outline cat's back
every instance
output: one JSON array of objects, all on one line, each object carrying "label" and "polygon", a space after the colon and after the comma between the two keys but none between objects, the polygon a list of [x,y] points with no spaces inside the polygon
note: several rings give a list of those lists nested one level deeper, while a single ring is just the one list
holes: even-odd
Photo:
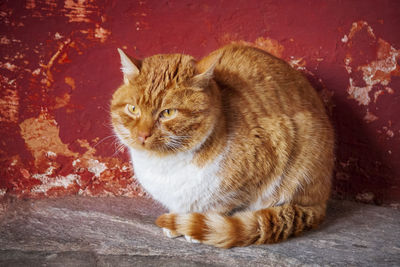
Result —
[{"label": "cat's back", "polygon": [[[255,185],[253,189],[256,193],[259,184],[275,190],[276,197],[271,200],[269,193],[267,199],[276,204],[280,204],[290,202],[297,187],[317,180],[324,185],[318,188],[325,199],[328,195],[330,184],[330,175],[333,164],[334,133],[323,104],[316,91],[302,74],[284,61],[257,48],[232,44],[215,51],[200,61],[200,66],[206,66],[218,59],[214,72],[214,78],[222,95],[223,108],[229,139],[229,153],[230,157],[226,159],[225,166],[230,166],[226,170],[225,182],[231,186],[249,188],[249,184]],[[297,200],[305,204],[312,203],[312,198]],[[274,187],[274,181],[282,185],[279,189]],[[260,192],[270,192],[263,187]]]},{"label": "cat's back", "polygon": [[284,61],[264,51],[254,47],[236,44],[232,44],[223,47],[213,52],[199,62],[199,66],[206,66],[219,57],[214,73],[214,79],[223,90],[223,94],[235,98],[236,95],[240,95],[241,101],[248,105],[256,105],[257,99],[262,102],[261,106],[265,106],[270,107],[269,110],[275,110],[290,116],[297,112],[299,108],[306,106],[317,111],[325,111],[320,99],[315,91],[304,76]]}]

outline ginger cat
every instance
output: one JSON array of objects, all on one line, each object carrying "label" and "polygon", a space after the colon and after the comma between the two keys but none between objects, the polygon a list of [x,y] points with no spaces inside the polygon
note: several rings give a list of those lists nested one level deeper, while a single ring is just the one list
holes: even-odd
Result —
[{"label": "ginger cat", "polygon": [[112,98],[111,114],[114,131],[124,145],[129,148],[137,180],[153,197],[169,209],[171,213],[161,215],[155,223],[170,237],[185,236],[188,241],[199,242],[225,248],[277,242],[319,225],[325,216],[326,204],[330,193],[332,169],[334,162],[334,134],[323,105],[316,92],[303,76],[283,61],[261,50],[251,47],[232,44],[219,49],[197,62],[191,56],[178,54],[152,56],[140,61],[129,58],[119,49],[125,83],[117,89]]}]

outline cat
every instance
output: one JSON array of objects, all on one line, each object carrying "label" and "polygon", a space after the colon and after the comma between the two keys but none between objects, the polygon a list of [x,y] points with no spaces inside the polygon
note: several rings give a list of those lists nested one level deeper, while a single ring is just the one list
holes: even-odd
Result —
[{"label": "cat", "polygon": [[213,52],[199,61],[188,55],[179,54],[155,55],[140,61],[129,57],[119,48],[124,82],[113,94],[110,109],[111,119],[114,131],[122,143],[129,148],[136,178],[149,194],[169,209],[170,213],[159,216],[155,222],[168,237],[185,236],[189,242],[199,242],[223,248],[256,244],[275,243],[300,234],[307,229],[315,228],[323,221],[330,192],[332,171],[334,163],[334,132],[318,94],[303,75],[283,61],[257,48],[231,43]]}]

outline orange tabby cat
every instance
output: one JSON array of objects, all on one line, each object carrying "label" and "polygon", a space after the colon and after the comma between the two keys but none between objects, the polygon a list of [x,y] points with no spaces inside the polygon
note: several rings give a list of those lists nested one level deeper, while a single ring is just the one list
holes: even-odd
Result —
[{"label": "orange tabby cat", "polygon": [[323,105],[316,92],[302,75],[283,61],[253,47],[229,44],[197,62],[191,56],[178,54],[152,56],[140,61],[130,59],[120,50],[124,83],[114,94],[111,105],[112,124],[119,139],[129,148],[136,178],[149,193],[169,209],[171,213],[161,215],[156,222],[168,237],[185,236],[190,242],[200,242],[224,248],[277,242],[299,234],[305,229],[314,228],[323,220],[330,191],[333,162],[334,135]]}]

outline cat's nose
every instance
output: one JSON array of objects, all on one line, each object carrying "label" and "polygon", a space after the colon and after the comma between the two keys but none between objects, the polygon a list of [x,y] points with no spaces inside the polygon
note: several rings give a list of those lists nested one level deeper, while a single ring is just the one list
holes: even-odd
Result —
[{"label": "cat's nose", "polygon": [[150,132],[139,132],[138,135],[138,140],[143,144],[144,144],[146,139],[150,136]]}]

